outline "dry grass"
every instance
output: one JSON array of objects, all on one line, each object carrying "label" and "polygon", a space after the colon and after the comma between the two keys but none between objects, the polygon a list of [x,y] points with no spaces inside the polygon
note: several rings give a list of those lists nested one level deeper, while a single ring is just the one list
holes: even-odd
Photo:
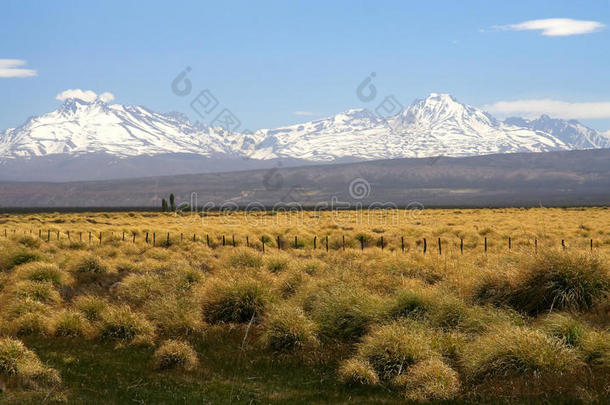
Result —
[{"label": "dry grass", "polygon": [[[240,353],[261,349],[270,365],[295,362],[297,368],[327,367],[331,376],[326,389],[336,390],[336,381],[344,382],[348,393],[375,388],[392,400],[433,401],[461,399],[518,401],[533,397],[545,400],[558,393],[571,400],[603,400],[609,397],[601,382],[610,379],[610,268],[610,210],[599,208],[586,209],[430,210],[417,215],[383,211],[365,214],[309,212],[299,219],[287,213],[227,218],[211,213],[203,219],[156,213],[25,214],[0,216],[9,230],[7,239],[0,230],[0,319],[0,364],[4,345],[37,366],[19,366],[23,377],[9,377],[24,389],[60,380],[14,339],[43,339],[75,346],[107,344],[119,351],[147,350],[155,370],[181,369],[178,381],[192,381],[214,374],[207,364],[222,364],[222,353],[203,357],[200,348],[240,330]],[[78,240],[73,236],[90,232],[104,239]],[[483,252],[482,237],[488,237],[488,252]],[[281,236],[283,248],[278,250],[275,237]],[[437,238],[443,245],[443,255],[438,255]],[[464,240],[465,253],[459,253],[460,238]],[[384,235],[384,251],[379,247],[379,236]],[[170,245],[164,243],[168,231],[172,235]],[[423,238],[427,238],[427,252],[423,255]],[[559,249],[561,239],[566,240],[566,250]],[[366,250],[360,251],[361,237],[365,240]],[[401,237],[405,237],[405,253],[401,249]],[[32,378],[45,370],[49,376]],[[508,251],[508,237],[512,237],[512,250]],[[590,252],[590,239],[594,240],[594,253]],[[232,247],[232,234],[238,246]]]}]

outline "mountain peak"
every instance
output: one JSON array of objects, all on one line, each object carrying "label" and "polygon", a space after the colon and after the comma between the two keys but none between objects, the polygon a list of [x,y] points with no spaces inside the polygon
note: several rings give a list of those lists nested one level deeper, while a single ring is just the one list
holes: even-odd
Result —
[{"label": "mountain peak", "polygon": [[437,93],[431,92],[426,99],[427,100],[437,100],[449,102],[457,102],[457,101],[451,94],[447,93]]}]

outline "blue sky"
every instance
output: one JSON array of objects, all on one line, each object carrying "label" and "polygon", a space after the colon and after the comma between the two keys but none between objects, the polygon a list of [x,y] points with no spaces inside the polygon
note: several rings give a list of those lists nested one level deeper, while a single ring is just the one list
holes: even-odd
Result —
[{"label": "blue sky", "polygon": [[[209,89],[224,107],[229,108],[242,121],[242,128],[273,127],[330,115],[355,107],[373,107],[357,99],[356,88],[372,72],[376,72],[374,83],[381,96],[393,94],[405,106],[431,92],[449,92],[462,102],[490,109],[496,115],[532,115],[547,111],[553,115],[572,116],[597,129],[610,130],[610,1],[516,1],[506,2],[474,1],[412,1],[202,2],[110,1],[98,2],[58,1],[49,2],[8,0],[0,4],[0,129],[20,125],[27,117],[51,111],[60,104],[55,95],[70,88],[112,93],[117,103],[142,105],[160,112],[179,110],[195,118],[188,104],[200,90]],[[193,93],[182,98],[171,91],[171,81],[188,66]]]}]

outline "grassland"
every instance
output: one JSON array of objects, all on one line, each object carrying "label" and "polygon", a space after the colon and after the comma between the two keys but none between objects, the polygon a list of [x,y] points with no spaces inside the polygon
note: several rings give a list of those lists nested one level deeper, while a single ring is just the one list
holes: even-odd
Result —
[{"label": "grassland", "polygon": [[0,214],[0,403],[394,403],[440,401],[471,403],[554,402],[610,402],[610,210],[604,208],[536,209],[272,213],[268,212],[192,215],[156,213]]}]

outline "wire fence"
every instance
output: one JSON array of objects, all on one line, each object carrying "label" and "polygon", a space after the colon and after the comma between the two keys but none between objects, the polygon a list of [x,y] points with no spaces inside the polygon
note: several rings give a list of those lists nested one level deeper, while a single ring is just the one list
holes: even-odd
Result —
[{"label": "wire fence", "polygon": [[[499,248],[510,252],[518,247],[532,248],[535,252],[544,249],[560,248],[564,250],[573,249],[587,249],[592,252],[601,245],[592,238],[564,239],[550,241],[546,238],[542,245],[537,237],[518,240],[519,245],[517,246],[513,237],[492,240],[486,237],[474,242],[470,239],[466,244],[464,238],[409,238],[393,235],[390,242],[383,235],[375,239],[361,235],[349,238],[343,235],[331,239],[328,235],[320,237],[316,236],[305,238],[296,235],[292,238],[278,235],[273,239],[267,236],[252,239],[247,235],[242,236],[219,234],[192,235],[153,232],[138,233],[106,231],[105,232],[81,231],[76,232],[38,229],[37,238],[47,243],[65,240],[72,242],[101,245],[106,241],[114,241],[133,244],[143,242],[154,247],[168,247],[177,243],[201,243],[210,248],[243,246],[264,252],[270,249],[283,250],[293,249],[336,250],[357,249],[362,250],[374,248],[393,251],[430,253],[437,252],[440,256],[449,249],[463,254],[466,250],[488,252],[493,247],[496,252]],[[21,236],[23,234],[16,229],[10,230],[4,229],[4,238]],[[37,236],[33,230],[24,231],[23,236]]]}]

